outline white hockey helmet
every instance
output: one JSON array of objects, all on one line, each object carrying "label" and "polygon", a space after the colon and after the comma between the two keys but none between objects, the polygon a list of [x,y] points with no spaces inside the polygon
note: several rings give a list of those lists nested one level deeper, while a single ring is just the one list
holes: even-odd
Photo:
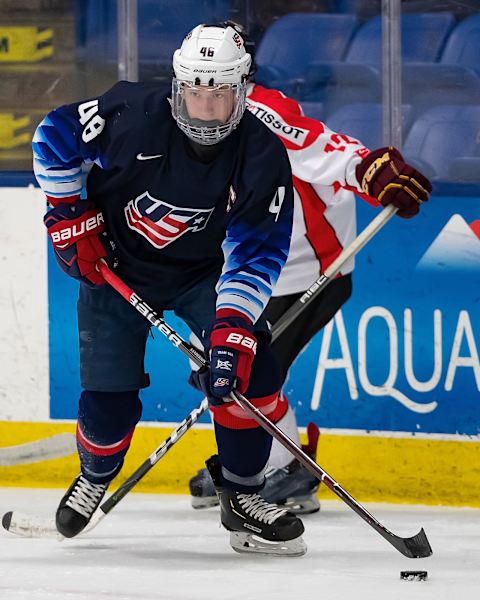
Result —
[{"label": "white hockey helmet", "polygon": [[[246,84],[251,64],[251,57],[245,50],[243,37],[231,25],[209,25],[201,24],[194,28],[185,38],[180,49],[175,51],[173,59],[174,78],[172,84],[172,114],[181,130],[191,139],[198,143],[205,145],[215,144],[227,137],[239,123],[245,110]],[[195,92],[195,88],[208,103],[214,97],[216,103],[224,103],[218,114],[210,118],[204,114],[190,114],[187,105],[186,96]]]}]

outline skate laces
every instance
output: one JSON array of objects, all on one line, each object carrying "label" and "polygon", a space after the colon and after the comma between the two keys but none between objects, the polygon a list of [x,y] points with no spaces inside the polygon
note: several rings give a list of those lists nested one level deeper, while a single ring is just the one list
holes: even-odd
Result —
[{"label": "skate laces", "polygon": [[270,525],[276,521],[280,517],[286,514],[287,510],[280,508],[276,505],[267,502],[257,494],[246,494],[238,493],[237,496],[238,502],[248,515],[258,520]]},{"label": "skate laces", "polygon": [[96,508],[99,501],[105,492],[109,484],[95,484],[80,476],[70,496],[65,504],[86,518],[89,519]]}]

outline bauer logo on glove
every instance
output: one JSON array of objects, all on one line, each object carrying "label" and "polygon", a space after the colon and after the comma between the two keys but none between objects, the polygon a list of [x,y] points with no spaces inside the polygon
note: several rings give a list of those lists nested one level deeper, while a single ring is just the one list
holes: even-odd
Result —
[{"label": "bauer logo on glove", "polygon": [[72,277],[89,286],[103,285],[105,282],[102,276],[96,269],[96,263],[103,258],[111,268],[117,264],[114,257],[115,245],[109,238],[105,229],[103,214],[89,201],[78,200],[74,203],[60,203],[54,206],[44,217],[44,222],[53,245],[56,260],[63,271]]},{"label": "bauer logo on glove", "polygon": [[103,213],[99,212],[90,217],[81,219],[76,219],[73,223],[73,225],[62,228],[58,228],[61,224],[52,225],[49,230],[50,237],[55,246],[62,249],[67,247],[81,238],[86,234],[93,232],[103,232],[104,224]]}]

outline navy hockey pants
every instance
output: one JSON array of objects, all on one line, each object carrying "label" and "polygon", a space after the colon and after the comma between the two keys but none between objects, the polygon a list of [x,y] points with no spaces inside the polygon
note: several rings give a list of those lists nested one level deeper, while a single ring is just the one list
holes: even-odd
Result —
[{"label": "navy hockey pants", "polygon": [[[144,370],[145,347],[150,327],[148,321],[108,285],[92,289],[81,285],[78,308],[81,383],[85,391],[82,395],[77,437],[83,469],[89,479],[97,481],[108,480],[108,473],[116,474],[128,448],[133,429],[140,417],[138,406],[138,390],[149,385]],[[265,432],[236,405],[229,403],[214,411],[215,432],[225,485],[246,491],[258,490],[263,484],[263,470],[268,460],[272,438]],[[259,341],[246,396],[274,421],[280,419],[285,409],[284,404],[278,402],[281,380],[280,371],[270,349],[268,327],[262,317],[255,326],[255,335]],[[144,300],[160,313],[165,309],[174,310],[177,316],[184,320],[195,334],[202,339],[204,331],[210,329],[215,313],[216,294],[214,288],[216,278],[197,285],[175,300],[173,306],[161,306],[145,294]],[[119,452],[110,454],[110,462],[106,461],[105,454],[109,448],[122,448]],[[116,396],[123,406],[118,412],[114,407]],[[95,468],[96,455],[100,466]],[[185,360],[179,353],[178,360]]]}]

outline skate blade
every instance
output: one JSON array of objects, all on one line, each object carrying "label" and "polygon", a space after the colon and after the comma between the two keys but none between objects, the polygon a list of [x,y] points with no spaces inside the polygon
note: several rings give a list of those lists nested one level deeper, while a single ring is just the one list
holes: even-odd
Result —
[{"label": "skate blade", "polygon": [[219,501],[217,496],[202,497],[191,496],[191,502],[192,508],[197,509],[205,509],[214,507],[219,505]]},{"label": "skate blade", "polygon": [[299,497],[287,498],[285,502],[280,505],[287,509],[295,514],[311,514],[320,511],[320,503],[316,495],[308,495],[303,497]]},{"label": "skate blade", "polygon": [[263,539],[253,534],[241,532],[236,532],[232,531],[230,534],[230,544],[234,551],[241,553],[254,553],[267,555],[284,556],[288,556],[292,557],[305,555],[307,549],[306,544],[301,536],[292,540],[275,542]]}]

